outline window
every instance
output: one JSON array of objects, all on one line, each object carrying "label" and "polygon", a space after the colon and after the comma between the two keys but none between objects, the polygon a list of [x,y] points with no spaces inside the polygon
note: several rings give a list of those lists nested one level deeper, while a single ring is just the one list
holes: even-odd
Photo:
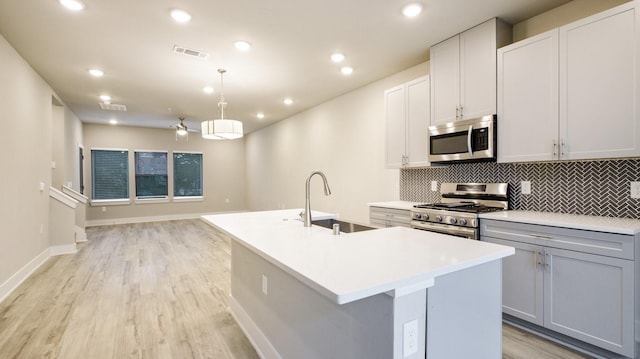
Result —
[{"label": "window", "polygon": [[202,153],[183,153],[173,152],[174,180],[174,197],[190,197],[201,196],[203,195],[202,166]]},{"label": "window", "polygon": [[140,199],[159,198],[166,198],[168,195],[168,185],[167,152],[150,152],[136,151],[134,156],[135,166],[136,198]]},{"label": "window", "polygon": [[97,150],[91,149],[92,167],[92,200],[100,200],[129,199],[128,169],[128,150]]}]

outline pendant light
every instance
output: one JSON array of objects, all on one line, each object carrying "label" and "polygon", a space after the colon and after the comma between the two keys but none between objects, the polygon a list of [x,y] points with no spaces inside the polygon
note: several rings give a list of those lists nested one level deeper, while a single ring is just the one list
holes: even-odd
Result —
[{"label": "pendant light", "polygon": [[221,77],[221,92],[220,101],[217,103],[220,110],[220,119],[203,121],[201,124],[202,137],[206,139],[237,139],[243,137],[243,126],[241,121],[229,119],[224,119],[224,110],[227,104],[224,99],[223,90],[223,76],[226,71],[225,69],[217,69]]}]

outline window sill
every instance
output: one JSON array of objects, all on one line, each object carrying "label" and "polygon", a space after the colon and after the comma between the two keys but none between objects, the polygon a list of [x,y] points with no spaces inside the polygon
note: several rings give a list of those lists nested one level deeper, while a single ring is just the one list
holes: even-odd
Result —
[{"label": "window sill", "polygon": [[173,197],[173,202],[199,202],[204,201],[204,197],[202,196],[182,196],[180,197]]},{"label": "window sill", "polygon": [[164,203],[168,203],[169,201],[168,197],[158,197],[156,198],[136,198],[135,200],[135,204],[151,204]]},{"label": "window sill", "polygon": [[110,199],[108,200],[91,200],[90,202],[91,206],[109,206],[124,205],[128,205],[131,203],[130,199]]}]

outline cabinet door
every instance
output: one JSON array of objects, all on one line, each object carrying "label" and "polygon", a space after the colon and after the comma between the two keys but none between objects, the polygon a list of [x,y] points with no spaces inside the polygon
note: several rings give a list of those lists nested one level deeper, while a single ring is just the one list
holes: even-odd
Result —
[{"label": "cabinet door", "polygon": [[547,248],[546,268],[544,276],[545,298],[544,327],[620,354],[631,357],[633,352],[634,340],[634,292],[634,284],[633,261],[594,255],[552,248]]},{"label": "cabinet door", "polygon": [[543,261],[543,251],[541,247],[519,242],[503,240],[490,237],[481,237],[482,241],[515,247],[515,254],[511,256],[503,258],[503,284],[502,303],[503,313],[543,326],[543,279],[544,275],[542,266],[537,263]]},{"label": "cabinet door", "polygon": [[407,100],[407,146],[408,166],[413,167],[428,166],[428,147],[427,134],[430,123],[430,96],[429,91],[430,85],[429,80],[429,76],[425,76],[412,81],[406,84]]},{"label": "cabinet door", "polygon": [[460,59],[459,36],[455,36],[430,48],[430,70],[431,92],[431,124],[434,125],[457,121],[457,109],[460,104]]},{"label": "cabinet door", "polygon": [[384,95],[385,99],[386,133],[386,168],[399,168],[403,166],[405,161],[406,147],[406,127],[405,86],[401,85],[385,91]]},{"label": "cabinet door", "polygon": [[496,19],[492,19],[460,34],[460,105],[463,119],[476,118],[497,113],[496,112]]},{"label": "cabinet door", "polygon": [[562,159],[586,159],[636,156],[640,154],[640,124],[636,108],[638,97],[637,41],[636,28],[637,17],[633,2],[631,2],[560,28],[560,137],[564,145]]},{"label": "cabinet door", "polygon": [[498,152],[497,150],[498,162],[519,162],[552,160],[557,158],[558,124],[558,31],[556,29],[505,47],[498,50]]}]

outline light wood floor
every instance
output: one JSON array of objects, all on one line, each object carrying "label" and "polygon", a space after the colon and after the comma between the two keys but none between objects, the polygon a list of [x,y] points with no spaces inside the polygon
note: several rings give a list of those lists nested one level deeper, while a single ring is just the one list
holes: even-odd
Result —
[{"label": "light wood floor", "polygon": [[[89,242],[80,245],[78,254],[54,257],[48,261],[6,299],[0,305],[0,358],[217,358],[259,358],[251,345],[227,310],[229,289],[230,247],[228,238],[198,219],[88,228]],[[504,358],[583,358],[577,354],[506,325],[503,330]]]}]

